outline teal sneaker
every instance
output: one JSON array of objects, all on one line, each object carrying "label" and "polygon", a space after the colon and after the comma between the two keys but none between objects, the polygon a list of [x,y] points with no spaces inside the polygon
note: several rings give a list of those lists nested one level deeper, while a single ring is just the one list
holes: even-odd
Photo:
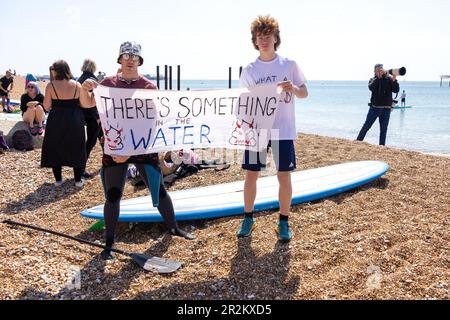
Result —
[{"label": "teal sneaker", "polygon": [[292,233],[289,227],[288,221],[279,221],[278,230],[278,237],[281,242],[289,242],[292,238]]},{"label": "teal sneaker", "polygon": [[237,234],[237,235],[239,238],[248,237],[250,236],[254,228],[255,219],[253,218],[245,217],[243,221],[240,229]]}]

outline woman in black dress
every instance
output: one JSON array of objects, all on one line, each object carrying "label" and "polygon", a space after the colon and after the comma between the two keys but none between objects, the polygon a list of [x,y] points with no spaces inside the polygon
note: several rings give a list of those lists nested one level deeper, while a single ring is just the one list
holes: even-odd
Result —
[{"label": "woman in black dress", "polygon": [[45,109],[49,111],[42,150],[41,163],[42,167],[52,168],[55,179],[55,186],[59,186],[63,184],[62,175],[62,166],[72,167],[74,172],[76,186],[81,188],[84,184],[82,176],[86,162],[86,140],[84,126],[84,116],[81,108],[79,99],[81,86],[78,82],[72,80],[73,76],[67,63],[63,60],[58,60],[50,68],[51,80],[46,89],[44,103]]}]

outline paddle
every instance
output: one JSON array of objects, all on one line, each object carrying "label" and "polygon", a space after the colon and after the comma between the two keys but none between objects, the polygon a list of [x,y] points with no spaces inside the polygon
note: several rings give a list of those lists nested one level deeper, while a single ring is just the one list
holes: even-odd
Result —
[{"label": "paddle", "polygon": [[[147,271],[152,271],[154,272],[167,274],[168,273],[172,273],[178,270],[182,265],[180,262],[173,260],[157,257],[136,253],[132,253],[117,249],[111,248],[110,250],[119,254],[125,255],[131,258],[144,269]],[[45,229],[38,227],[17,222],[10,220],[4,220],[3,223],[10,225],[23,227],[47,233],[62,237],[82,243],[104,249],[108,249],[106,246],[99,244],[93,242],[54,231]]]}]

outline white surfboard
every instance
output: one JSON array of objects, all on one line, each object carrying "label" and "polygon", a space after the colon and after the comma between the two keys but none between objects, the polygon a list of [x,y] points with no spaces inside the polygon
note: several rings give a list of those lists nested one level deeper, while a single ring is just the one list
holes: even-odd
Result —
[{"label": "white surfboard", "polygon": [[[292,172],[293,197],[292,205],[319,199],[341,193],[360,186],[381,177],[390,167],[384,162],[378,161],[359,161],[301,171]],[[174,204],[175,213],[177,221],[215,218],[244,214],[243,192],[244,180],[230,183],[169,192]],[[119,221],[126,222],[158,222],[163,221],[161,216],[153,206],[150,196],[121,200]],[[278,181],[276,176],[258,178],[258,188],[254,211],[270,210],[279,208],[278,197]],[[82,216],[94,219],[103,219],[103,204],[80,212]]]}]

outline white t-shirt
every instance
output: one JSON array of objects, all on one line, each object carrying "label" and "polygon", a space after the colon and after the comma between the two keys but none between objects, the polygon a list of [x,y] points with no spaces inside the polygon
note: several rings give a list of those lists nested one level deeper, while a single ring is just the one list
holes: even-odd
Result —
[{"label": "white t-shirt", "polygon": [[[295,85],[300,87],[307,82],[303,73],[295,61],[287,59],[277,55],[274,60],[267,62],[258,59],[243,69],[240,78],[240,87],[249,87],[261,84],[276,83],[289,80]],[[279,137],[272,136],[272,140],[295,140],[297,136],[295,116],[295,95],[289,93],[285,93],[284,102],[279,103],[277,114],[274,122],[273,129],[279,129]]]}]

